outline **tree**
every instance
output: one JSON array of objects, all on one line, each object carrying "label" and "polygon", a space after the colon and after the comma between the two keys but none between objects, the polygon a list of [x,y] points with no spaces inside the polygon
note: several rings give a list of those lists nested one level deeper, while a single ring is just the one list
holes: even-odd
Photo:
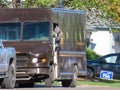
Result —
[{"label": "tree", "polygon": [[[102,18],[108,19],[112,19],[118,22],[120,22],[120,7],[119,9],[120,5],[120,0],[63,0],[63,6],[65,6],[66,8],[66,6],[72,9],[84,10],[88,12],[91,12],[92,9],[92,12],[94,8],[94,11],[98,14],[96,15]],[[92,13],[94,13],[93,11]],[[98,13],[99,11],[99,15]]]},{"label": "tree", "polygon": [[53,3],[56,1],[52,0],[36,0],[38,1],[38,5],[41,7],[50,7],[55,4]]},{"label": "tree", "polygon": [[34,7],[51,7],[55,5],[56,1],[54,0],[25,0],[24,4],[26,8],[27,7],[31,8]]},{"label": "tree", "polygon": [[21,4],[21,0],[12,0],[12,4],[13,8],[18,8],[22,5],[19,4]]},{"label": "tree", "polygon": [[98,0],[99,6],[101,6],[100,9],[105,13],[107,13],[106,16],[115,20],[119,22],[120,22],[120,0]]},{"label": "tree", "polygon": [[8,4],[7,0],[0,0],[0,8],[8,7],[7,6],[7,2]]}]

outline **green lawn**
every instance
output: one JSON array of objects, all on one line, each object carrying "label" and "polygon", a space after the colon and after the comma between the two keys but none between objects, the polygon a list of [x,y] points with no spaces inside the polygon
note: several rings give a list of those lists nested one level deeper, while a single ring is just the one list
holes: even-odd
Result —
[{"label": "green lawn", "polygon": [[[93,86],[103,86],[116,87],[120,87],[120,80],[105,80],[97,79],[93,80],[85,79],[78,79],[77,84],[77,86],[82,86],[86,85]],[[61,86],[61,83],[57,81],[55,81],[54,84],[54,86]],[[45,85],[43,81],[42,83],[35,83],[38,84]]]},{"label": "green lawn", "polygon": [[88,80],[84,79],[86,80],[78,80],[77,84],[79,85],[77,86],[83,85],[87,85],[100,86],[105,86],[116,87],[120,87],[120,80],[102,80],[98,79],[94,81]]}]

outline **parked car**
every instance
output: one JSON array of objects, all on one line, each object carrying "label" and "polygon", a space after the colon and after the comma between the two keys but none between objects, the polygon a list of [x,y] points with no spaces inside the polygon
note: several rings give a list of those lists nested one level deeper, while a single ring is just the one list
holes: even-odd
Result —
[{"label": "parked car", "polygon": [[87,74],[88,78],[94,78],[96,76],[100,76],[100,71],[102,70],[109,71],[113,72],[113,78],[116,79],[120,79],[120,53],[111,53],[113,54],[104,55],[106,56],[101,56],[100,58],[93,60],[88,60],[87,63]]},{"label": "parked car", "polygon": [[1,88],[7,88],[8,89],[9,88],[10,89],[15,87],[16,77],[16,52],[14,47],[4,47],[3,43],[2,42],[1,40],[0,43],[0,84]]}]

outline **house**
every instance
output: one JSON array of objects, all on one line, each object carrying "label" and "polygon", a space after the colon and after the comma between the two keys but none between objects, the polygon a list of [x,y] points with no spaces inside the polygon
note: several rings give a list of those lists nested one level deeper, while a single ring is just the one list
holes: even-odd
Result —
[{"label": "house", "polygon": [[88,46],[87,44],[88,48],[89,48],[96,52],[97,54],[104,55],[111,53],[120,52],[120,27],[116,27],[100,26],[89,26],[91,27],[87,27],[86,32],[87,30],[86,35],[87,42]]}]

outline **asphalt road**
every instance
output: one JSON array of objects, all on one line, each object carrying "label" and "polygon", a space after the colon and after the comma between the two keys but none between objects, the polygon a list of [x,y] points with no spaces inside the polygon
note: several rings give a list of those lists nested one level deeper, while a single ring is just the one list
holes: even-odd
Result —
[{"label": "asphalt road", "polygon": [[75,88],[22,88],[8,89],[3,89],[6,90],[57,90],[55,89],[60,90],[66,90],[64,89],[69,90],[120,90],[120,88],[116,88],[106,87],[77,87]]},{"label": "asphalt road", "polygon": [[33,88],[21,88],[7,89],[3,89],[6,90],[57,90],[55,89],[60,90],[120,90],[120,88],[110,87],[94,86],[88,86],[84,85],[74,88],[64,88],[60,86],[55,86],[51,88],[46,88],[43,84],[42,86],[40,85],[35,85],[35,87]]}]

